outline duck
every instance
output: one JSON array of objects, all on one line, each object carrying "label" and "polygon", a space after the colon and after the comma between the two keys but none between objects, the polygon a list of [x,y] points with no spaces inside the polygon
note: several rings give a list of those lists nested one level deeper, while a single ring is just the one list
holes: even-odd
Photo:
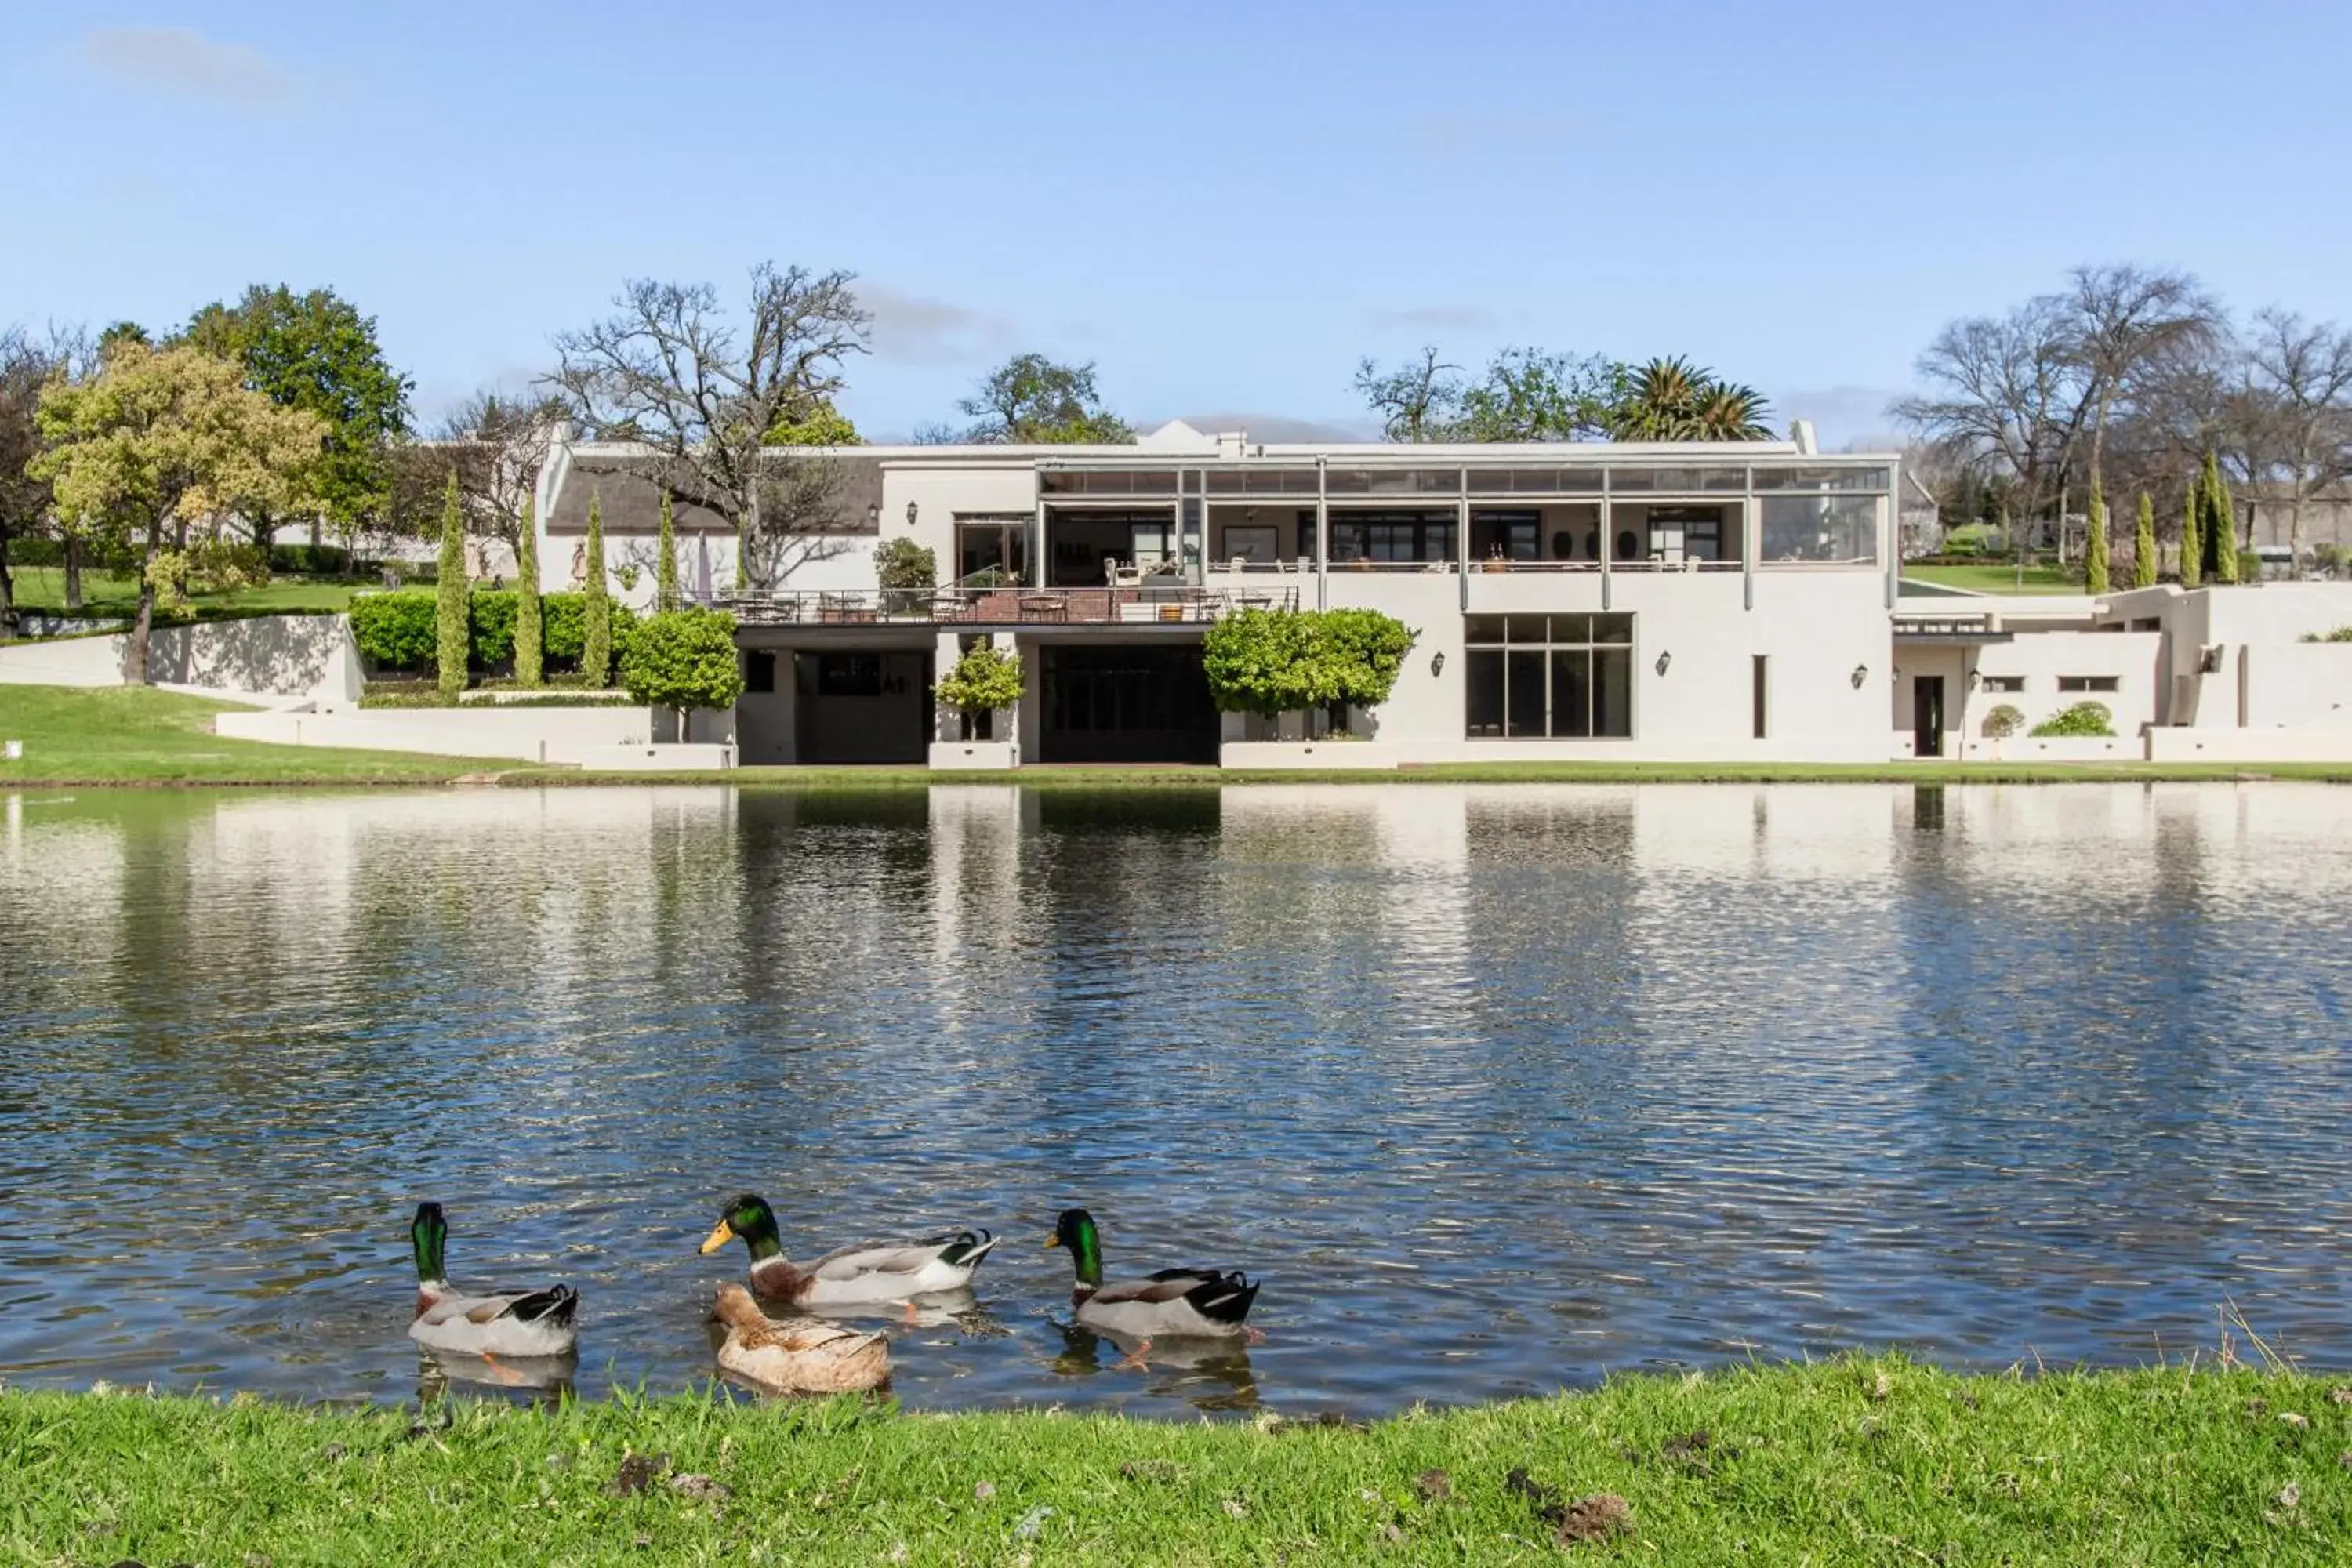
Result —
[{"label": "duck", "polygon": [[770,1319],[743,1287],[730,1281],[719,1287],[714,1310],[728,1331],[716,1353],[719,1368],[771,1392],[827,1394],[862,1392],[881,1386],[890,1375],[887,1336],[878,1332],[859,1332],[817,1318]]},{"label": "duck", "polygon": [[1121,1364],[1144,1368],[1154,1339],[1244,1338],[1255,1342],[1264,1338],[1244,1321],[1260,1289],[1241,1271],[1184,1267],[1164,1269],[1139,1279],[1108,1283],[1103,1280],[1099,1228],[1090,1214],[1081,1207],[1063,1210],[1045,1246],[1069,1250],[1076,1276],[1071,1300],[1076,1323],[1137,1344]]},{"label": "duck", "polygon": [[906,1303],[911,1320],[916,1296],[934,1296],[966,1289],[977,1267],[997,1240],[987,1229],[970,1229],[921,1240],[861,1243],[839,1248],[806,1264],[795,1264],[782,1255],[773,1213],[762,1197],[747,1192],[733,1200],[698,1250],[707,1257],[740,1237],[750,1251],[749,1289],[764,1300],[807,1308],[873,1303]]},{"label": "duck", "polygon": [[415,1314],[408,1337],[435,1351],[486,1357],[548,1358],[570,1355],[576,1350],[578,1294],[566,1284],[480,1294],[461,1293],[448,1282],[445,1265],[447,1223],[438,1202],[421,1202],[412,1221],[411,1238],[418,1280]]}]

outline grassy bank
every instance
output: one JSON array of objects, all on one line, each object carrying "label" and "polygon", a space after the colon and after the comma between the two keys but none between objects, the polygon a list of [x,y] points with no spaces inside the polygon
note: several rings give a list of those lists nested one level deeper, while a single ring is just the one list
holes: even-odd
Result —
[{"label": "grassy bank", "polygon": [[2014,563],[1990,561],[1982,564],[1955,565],[1906,564],[1901,574],[1906,578],[1943,586],[1994,595],[2029,594],[2032,595],[2081,594],[2086,591],[2082,575],[2053,565],[2030,564],[2021,573]]},{"label": "grassy bank", "polygon": [[2342,1563],[2352,1556],[2352,1397],[2315,1378],[2239,1370],[1966,1378],[1885,1359],[1617,1381],[1587,1394],[1351,1426],[1274,1422],[1179,1425],[1048,1414],[913,1416],[846,1402],[735,1407],[698,1398],[569,1405],[550,1412],[472,1405],[429,1412],[306,1413],[256,1403],[17,1393],[0,1398],[0,1559],[28,1563],[514,1564],[530,1563]]},{"label": "grassy bank", "polygon": [[[378,585],[374,581],[289,576],[241,591],[191,594],[188,607],[197,616],[268,613],[329,613],[347,610],[353,594]],[[96,619],[126,618],[135,615],[139,582],[134,576],[86,570],[83,574],[83,605],[70,614]],[[59,567],[18,567],[13,572],[14,600],[18,609],[65,615],[64,574]]]},{"label": "grassy bank", "polygon": [[401,753],[290,747],[223,738],[211,733],[212,718],[225,704],[144,688],[74,689],[0,685],[0,739],[22,741],[25,755],[14,763],[0,757],[0,786],[119,784],[350,784],[439,783],[492,765],[477,761]]}]

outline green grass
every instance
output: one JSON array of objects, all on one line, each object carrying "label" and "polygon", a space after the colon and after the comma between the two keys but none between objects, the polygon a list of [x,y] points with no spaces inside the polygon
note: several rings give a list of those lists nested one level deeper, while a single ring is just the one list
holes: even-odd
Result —
[{"label": "green grass", "polygon": [[[696,1395],[530,1409],[468,1403],[410,1411],[303,1411],[247,1400],[19,1393],[0,1395],[0,1560],[29,1563],[387,1564],[486,1568],[505,1564],[1627,1563],[1691,1564],[2340,1563],[2352,1558],[2352,1412],[2322,1379],[2240,1369],[1964,1377],[1892,1358],[1616,1380],[1591,1393],[1349,1426],[1306,1420],[1179,1424],[1051,1413],[919,1416],[848,1401],[738,1405]],[[1631,1528],[1609,1540],[1562,1547],[1552,1521],[1561,1508],[1599,1493],[1624,1500]]]},{"label": "green grass", "polygon": [[0,739],[23,741],[25,755],[14,763],[0,758],[0,786],[125,784],[333,784],[438,782],[498,767],[497,763],[402,753],[291,747],[223,738],[211,733],[212,716],[232,706],[141,687],[85,689],[31,686],[0,686]]},{"label": "green grass", "polygon": [[[329,613],[347,611],[353,593],[380,585],[376,581],[280,577],[263,586],[236,593],[191,594],[190,605],[197,617],[299,612]],[[83,574],[84,605],[75,615],[96,618],[129,617],[136,614],[137,578],[128,575],[86,571]],[[62,567],[32,567],[14,569],[14,601],[19,609],[65,614],[64,576]]]},{"label": "green grass", "polygon": [[1986,594],[2083,594],[2085,590],[2082,576],[2053,565],[2030,564],[2023,569],[2021,587],[2019,571],[2014,563],[1989,563],[1978,565],[1905,565],[1902,574],[1905,578]]}]

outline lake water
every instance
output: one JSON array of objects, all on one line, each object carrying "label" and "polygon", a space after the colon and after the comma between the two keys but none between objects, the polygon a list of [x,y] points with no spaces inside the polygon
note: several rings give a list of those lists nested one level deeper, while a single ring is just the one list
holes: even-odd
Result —
[{"label": "lake water", "polygon": [[[974,1224],[1005,1235],[968,1310],[898,1331],[896,1391],[912,1407],[1048,1404],[1376,1412],[1539,1393],[1607,1373],[1898,1345],[1954,1363],[2134,1363],[2214,1349],[2228,1302],[2276,1348],[2322,1365],[2352,1365],[2352,1072],[2342,1047],[2352,974],[2352,791],[2277,784],[2031,787],[1270,785],[1122,795],[959,787],[877,795],[687,789],[0,795],[0,1378],[25,1386],[136,1383],[392,1400],[433,1382],[404,1332],[412,1298],[405,1220],[420,1196],[448,1205],[458,1282],[572,1281],[584,1292],[578,1390],[686,1386],[709,1375],[709,1299],[744,1259],[695,1254],[729,1194],[764,1192],[797,1255],[875,1234]],[[1068,1262],[1040,1246],[1058,1208],[1077,1203],[1102,1220],[1111,1272],[1202,1262],[1261,1273],[1261,1346],[1121,1369],[1117,1348],[1065,1333]]]}]

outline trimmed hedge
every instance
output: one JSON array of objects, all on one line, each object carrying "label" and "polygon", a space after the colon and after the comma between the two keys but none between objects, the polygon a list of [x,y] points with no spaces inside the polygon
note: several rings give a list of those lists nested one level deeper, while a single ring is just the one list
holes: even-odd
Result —
[{"label": "trimmed hedge", "polygon": [[[404,589],[354,596],[350,611],[355,640],[363,657],[375,670],[432,673],[436,659],[436,595],[432,591]],[[469,597],[469,668],[478,671],[508,668],[511,664],[518,595],[512,589],[476,589]],[[586,595],[576,591],[542,595],[545,668],[551,673],[577,668],[583,650]],[[625,650],[637,622],[631,613],[615,605],[613,633],[616,650]]]}]

